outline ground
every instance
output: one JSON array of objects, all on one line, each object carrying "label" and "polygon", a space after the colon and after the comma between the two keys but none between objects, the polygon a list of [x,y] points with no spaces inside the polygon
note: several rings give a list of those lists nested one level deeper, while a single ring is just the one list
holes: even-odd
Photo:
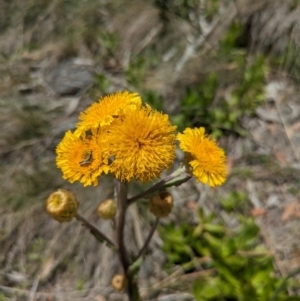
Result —
[{"label": "ground", "polygon": [[[46,215],[44,207],[46,197],[56,188],[66,188],[75,192],[80,202],[80,212],[109,236],[113,235],[112,224],[98,219],[95,213],[98,205],[102,200],[113,197],[112,177],[103,177],[97,187],[84,188],[79,184],[71,184],[64,181],[55,165],[55,148],[66,130],[74,128],[79,112],[103,95],[119,90],[137,91],[173,116],[180,116],[184,109],[180,100],[188,96],[188,89],[201,86],[210,73],[220,73],[218,88],[207,112],[217,109],[236,92],[241,97],[249,96],[256,103],[248,115],[249,106],[243,107],[229,127],[224,126],[227,119],[210,119],[203,113],[202,120],[211,124],[210,130],[217,135],[220,145],[225,148],[228,158],[228,179],[225,185],[215,190],[191,181],[174,190],[175,207],[169,219],[178,222],[185,219],[193,222],[198,207],[215,212],[231,226],[234,218],[221,210],[217,200],[231,191],[244,191],[248,197],[249,213],[253,215],[260,228],[263,241],[274,258],[277,272],[282,276],[297,275],[300,265],[300,243],[297,236],[300,224],[299,185],[300,153],[300,120],[299,57],[299,1],[190,1],[164,1],[104,1],[88,0],[75,4],[65,0],[35,2],[15,0],[9,3],[0,0],[0,120],[2,130],[0,134],[0,179],[2,195],[0,199],[0,300],[121,300],[124,295],[114,292],[110,284],[112,276],[119,271],[118,259],[110,249],[101,245],[76,221],[61,225]],[[157,231],[150,245],[149,255],[144,263],[139,276],[142,296],[146,300],[194,300],[190,292],[173,293],[167,289],[169,284],[182,281],[182,271],[175,268],[170,277],[162,267],[167,258],[161,249],[163,243]],[[239,90],[240,78],[244,74],[240,64],[227,54],[222,59],[219,50],[234,22],[239,22],[242,30],[237,40],[247,67],[260,56],[264,55],[263,74],[255,83],[259,88],[259,93]],[[134,253],[142,244],[155,218],[145,213],[144,203],[132,206],[127,219],[127,240]],[[131,193],[142,188],[136,183]],[[194,116],[196,126],[200,121]],[[242,82],[247,82],[247,74]]]}]

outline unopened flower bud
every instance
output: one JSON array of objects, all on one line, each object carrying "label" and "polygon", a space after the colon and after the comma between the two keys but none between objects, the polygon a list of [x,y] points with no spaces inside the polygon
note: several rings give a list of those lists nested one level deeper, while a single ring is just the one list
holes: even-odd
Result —
[{"label": "unopened flower bud", "polygon": [[117,210],[117,206],[115,201],[111,199],[108,199],[104,201],[98,206],[97,212],[99,217],[105,219],[112,219],[115,217]]},{"label": "unopened flower bud", "polygon": [[125,275],[121,274],[116,274],[113,278],[111,282],[111,284],[113,287],[115,289],[120,292],[126,289],[127,287],[127,279]]},{"label": "unopened flower bud", "polygon": [[58,190],[52,193],[51,193],[46,202],[46,209],[49,215],[51,215],[53,219],[54,219],[60,222],[67,222],[71,221],[74,216],[76,215],[79,204],[74,193],[63,189],[58,189]]},{"label": "unopened flower bud", "polygon": [[150,210],[156,217],[164,217],[168,216],[171,211],[173,207],[173,199],[172,195],[168,192],[165,191],[160,193],[159,194],[154,196],[149,200],[149,204]]}]

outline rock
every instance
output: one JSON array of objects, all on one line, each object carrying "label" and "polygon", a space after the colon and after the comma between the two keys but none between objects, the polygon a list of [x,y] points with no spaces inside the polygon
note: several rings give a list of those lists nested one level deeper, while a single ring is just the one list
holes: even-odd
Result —
[{"label": "rock", "polygon": [[78,64],[78,61],[74,59],[69,59],[61,62],[51,70],[49,70],[47,75],[45,76],[45,80],[53,90],[56,93],[60,95],[74,95],[90,86],[93,82],[93,76],[88,65]]}]

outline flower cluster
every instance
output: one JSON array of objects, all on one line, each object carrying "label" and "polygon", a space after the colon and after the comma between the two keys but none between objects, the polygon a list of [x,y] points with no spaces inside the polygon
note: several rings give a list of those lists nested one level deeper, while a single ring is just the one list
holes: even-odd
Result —
[{"label": "flower cluster", "polygon": [[63,173],[63,178],[71,182],[80,181],[84,186],[97,185],[99,177],[103,174],[111,173],[115,177],[121,181],[128,182],[135,179],[144,183],[152,181],[160,176],[163,171],[171,167],[175,159],[176,138],[180,143],[180,147],[186,154],[187,161],[193,175],[200,181],[211,186],[221,185],[225,182],[226,176],[224,151],[209,137],[205,135],[204,128],[196,129],[187,129],[181,134],[176,134],[176,126],[172,125],[167,115],[154,110],[148,105],[143,105],[140,95],[126,91],[109,95],[104,97],[81,113],[74,132],[68,131],[56,149],[57,156],[56,163]]}]

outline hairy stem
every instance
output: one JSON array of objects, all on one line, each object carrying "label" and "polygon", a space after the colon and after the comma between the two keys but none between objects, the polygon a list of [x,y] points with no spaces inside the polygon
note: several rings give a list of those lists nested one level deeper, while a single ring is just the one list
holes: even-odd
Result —
[{"label": "hairy stem", "polygon": [[78,221],[82,222],[83,225],[90,230],[91,234],[99,241],[107,244],[107,246],[113,248],[113,249],[117,249],[117,245],[104,234],[97,228],[89,222],[83,217],[79,214],[77,213],[75,217]]},{"label": "hairy stem", "polygon": [[115,183],[116,185],[118,209],[117,224],[117,243],[119,250],[120,259],[125,273],[129,265],[129,261],[126,248],[125,249],[124,238],[124,230],[126,213],[127,205],[127,184],[116,181]]},{"label": "hairy stem", "polygon": [[118,210],[117,223],[117,241],[119,257],[128,283],[127,292],[128,297],[130,301],[141,301],[139,294],[138,289],[136,282],[133,277],[134,275],[131,274],[129,268],[131,263],[130,262],[124,241],[124,232],[125,220],[127,207],[127,183],[123,183],[115,180],[115,184],[117,195]]},{"label": "hairy stem", "polygon": [[191,178],[191,175],[190,175],[185,172],[185,167],[180,167],[175,171],[171,174],[166,177],[155,184],[147,190],[135,196],[130,198],[127,200],[128,206],[130,205],[139,199],[148,197],[150,195],[159,190],[164,190],[169,187],[176,186],[178,186],[187,181]]},{"label": "hairy stem", "polygon": [[140,257],[141,257],[148,246],[155,231],[159,221],[159,218],[157,217],[154,224],[153,225],[144,243],[144,245],[143,245],[135,259],[136,262]]}]

